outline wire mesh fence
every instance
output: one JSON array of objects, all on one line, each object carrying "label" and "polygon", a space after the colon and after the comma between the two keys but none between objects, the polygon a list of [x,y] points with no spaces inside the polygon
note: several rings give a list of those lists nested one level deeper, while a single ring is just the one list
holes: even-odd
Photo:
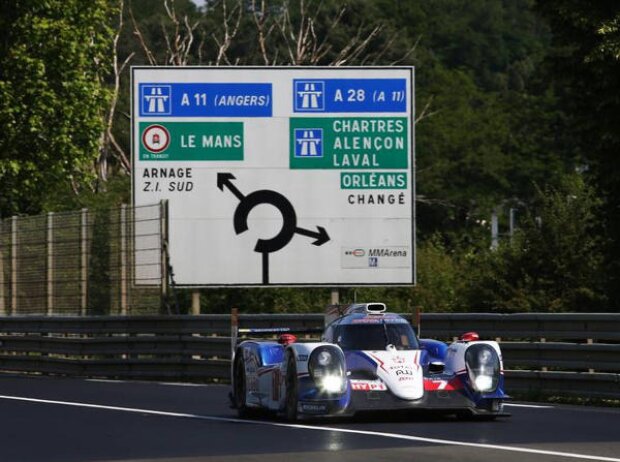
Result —
[{"label": "wire mesh fence", "polygon": [[122,206],[114,209],[51,213],[35,216],[7,218],[0,220],[0,315],[95,315],[156,314],[161,312],[162,296],[166,294],[167,280],[167,260],[165,255],[164,234],[166,223],[165,203],[138,207]]}]

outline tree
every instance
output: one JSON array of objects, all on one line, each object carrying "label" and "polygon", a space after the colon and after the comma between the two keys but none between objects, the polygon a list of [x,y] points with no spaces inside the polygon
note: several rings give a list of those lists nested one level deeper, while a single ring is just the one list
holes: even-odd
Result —
[{"label": "tree", "polygon": [[112,24],[115,8],[106,0],[83,2],[79,0],[50,0],[44,1],[27,0],[18,2],[3,2],[0,8],[0,100],[0,214],[5,216],[15,213],[36,213],[42,209],[48,196],[61,190],[78,192],[84,188],[88,188],[94,178],[94,163],[98,155],[101,136],[104,127],[103,118],[108,96],[104,79],[109,70],[110,54],[113,32]]},{"label": "tree", "polygon": [[596,311],[606,308],[602,285],[603,275],[602,271],[603,251],[596,216],[600,201],[580,175],[574,175],[566,178],[560,187],[548,186],[538,190],[537,201],[522,221],[522,226],[512,242],[502,244],[497,252],[489,252],[469,257],[470,284],[465,296],[467,305],[486,310],[511,311]]},{"label": "tree", "polygon": [[613,307],[620,307],[620,164],[617,157],[620,152],[620,98],[620,3],[612,1],[581,2],[574,0],[548,0],[538,2],[537,9],[550,24],[553,34],[553,49],[547,60],[547,79],[552,82],[561,100],[561,106],[568,119],[567,129],[561,133],[582,156],[584,169],[591,175],[604,202],[600,219],[607,237],[607,289]]}]

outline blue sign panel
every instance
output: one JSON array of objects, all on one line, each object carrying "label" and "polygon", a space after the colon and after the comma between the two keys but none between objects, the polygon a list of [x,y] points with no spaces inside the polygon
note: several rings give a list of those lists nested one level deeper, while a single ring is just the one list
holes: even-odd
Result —
[{"label": "blue sign panel", "polygon": [[312,157],[319,158],[323,157],[323,130],[319,128],[311,129],[302,128],[304,129],[294,129],[295,139],[295,157],[303,157],[307,158]]},{"label": "blue sign panel", "polygon": [[293,86],[294,98],[293,111],[299,113],[379,113],[385,112],[396,113],[407,111],[407,93],[406,79],[293,79]]},{"label": "blue sign panel", "polygon": [[272,117],[272,83],[141,83],[139,87],[140,91],[140,116],[201,117]]}]

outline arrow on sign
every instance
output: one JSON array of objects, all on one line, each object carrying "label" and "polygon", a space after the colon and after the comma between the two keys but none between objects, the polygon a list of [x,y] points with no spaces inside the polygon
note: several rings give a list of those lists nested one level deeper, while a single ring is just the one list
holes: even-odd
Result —
[{"label": "arrow on sign", "polygon": [[236,179],[236,177],[230,173],[218,173],[217,178],[217,186],[222,192],[226,186],[241,202],[245,196],[240,192],[232,182],[233,179]]},{"label": "arrow on sign", "polygon": [[317,226],[317,232],[315,232],[301,228],[296,228],[295,231],[298,234],[317,239],[311,244],[316,246],[320,246],[329,241],[330,238],[326,230],[322,226]]},{"label": "arrow on sign", "polygon": [[289,200],[278,192],[270,190],[260,190],[252,192],[246,196],[233,184],[232,180],[237,179],[230,173],[217,173],[217,187],[222,191],[227,187],[240,201],[235,211],[233,219],[235,232],[239,234],[248,230],[248,217],[252,209],[258,205],[265,204],[271,205],[279,210],[283,218],[283,225],[278,234],[270,239],[258,239],[254,250],[263,254],[263,283],[268,285],[268,254],[279,251],[289,243],[295,234],[301,235],[315,239],[313,245],[320,246],[331,240],[325,228],[317,226],[317,231],[308,230],[297,226],[297,218],[294,208]]}]

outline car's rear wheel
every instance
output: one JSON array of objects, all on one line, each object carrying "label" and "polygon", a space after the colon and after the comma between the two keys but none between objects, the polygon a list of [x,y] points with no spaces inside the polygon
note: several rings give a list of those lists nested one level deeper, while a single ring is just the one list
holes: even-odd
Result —
[{"label": "car's rear wheel", "polygon": [[296,421],[298,417],[297,409],[298,403],[298,388],[296,364],[293,354],[289,354],[287,361],[287,369],[285,383],[286,387],[285,410],[285,416],[288,421]]},{"label": "car's rear wheel", "polygon": [[239,417],[247,417],[249,413],[249,410],[246,403],[246,382],[245,365],[243,357],[243,354],[240,350],[236,355],[234,365],[234,403],[238,413]]}]

